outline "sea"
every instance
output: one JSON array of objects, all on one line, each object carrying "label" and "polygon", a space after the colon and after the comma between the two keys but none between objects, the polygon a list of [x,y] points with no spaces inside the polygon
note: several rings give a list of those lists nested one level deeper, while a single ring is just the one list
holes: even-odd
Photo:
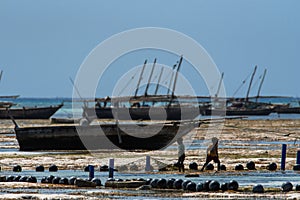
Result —
[{"label": "sea", "polygon": [[[80,99],[64,98],[59,97],[51,98],[39,98],[22,97],[14,99],[1,99],[1,101],[6,101],[15,103],[14,107],[33,107],[57,105],[63,103],[63,107],[56,112],[52,117],[61,118],[71,118],[74,116],[81,116],[82,112],[83,103]],[[300,97],[262,97],[254,100],[258,102],[281,104],[289,104],[293,107],[300,107]],[[300,119],[300,114],[282,114],[272,113],[267,116],[248,116],[247,119]],[[202,99],[198,101],[206,102],[211,99],[200,98]],[[95,102],[87,102],[88,106],[93,106]],[[201,118],[206,118],[208,117],[202,116],[198,116]]]}]

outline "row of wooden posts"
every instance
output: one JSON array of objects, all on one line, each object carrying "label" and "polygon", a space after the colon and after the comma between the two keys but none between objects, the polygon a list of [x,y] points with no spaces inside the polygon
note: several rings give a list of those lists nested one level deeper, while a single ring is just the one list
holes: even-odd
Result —
[{"label": "row of wooden posts", "polygon": [[[283,171],[285,170],[286,160],[286,156],[287,146],[286,144],[282,144],[281,164],[281,168],[279,168]],[[113,178],[114,170],[114,159],[110,159],[109,162],[109,178]],[[294,166],[294,170],[300,170],[300,150],[297,151],[296,161],[296,165]],[[146,162],[145,171],[150,171],[151,167],[150,162],[150,156],[146,156]],[[90,179],[94,178],[94,166],[89,166],[89,177]]]}]

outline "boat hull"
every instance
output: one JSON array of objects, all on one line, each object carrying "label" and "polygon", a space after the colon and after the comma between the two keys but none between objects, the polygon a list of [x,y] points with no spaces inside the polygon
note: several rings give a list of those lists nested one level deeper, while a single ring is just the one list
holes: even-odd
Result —
[{"label": "boat hull", "polygon": [[10,119],[11,117],[15,119],[48,119],[59,109],[64,105],[62,104],[56,106],[42,107],[32,107],[14,108],[10,108],[0,109],[0,119]]},{"label": "boat hull", "polygon": [[289,107],[287,108],[280,108],[276,109],[276,112],[279,114],[300,114],[300,107]]},{"label": "boat hull", "polygon": [[9,95],[5,96],[0,96],[0,99],[15,99],[19,97],[21,95]]},{"label": "boat hull", "polygon": [[128,108],[110,108],[108,107],[104,108],[100,108],[96,107],[96,108],[91,107],[89,108],[84,108],[84,112],[83,115],[87,115],[89,117],[95,116],[100,119],[112,119],[116,118],[122,120],[184,120],[193,119],[198,116],[200,112],[198,107],[140,107],[134,108],[136,107]]},{"label": "boat hull", "polygon": [[108,124],[85,126],[56,126],[15,128],[16,137],[21,151],[52,150],[84,150],[111,149],[134,150],[157,150],[162,149],[173,143],[176,139],[176,136],[181,137],[186,134],[199,125],[199,123],[180,124],[174,123],[170,123],[168,124],[144,125],[136,125],[124,124],[120,125],[114,124]]},{"label": "boat hull", "polygon": [[201,112],[202,115],[211,116],[209,115],[220,116],[256,116],[266,116],[273,112],[273,109],[244,109],[246,110],[238,109],[234,110],[212,109],[206,109]]},{"label": "boat hull", "polygon": [[80,119],[78,118],[51,118],[51,124],[73,124],[77,123],[77,125],[80,121]]}]

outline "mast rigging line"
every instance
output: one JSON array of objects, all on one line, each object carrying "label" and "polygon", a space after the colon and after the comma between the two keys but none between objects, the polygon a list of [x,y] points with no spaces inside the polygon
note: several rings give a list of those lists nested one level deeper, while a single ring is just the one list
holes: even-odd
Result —
[{"label": "mast rigging line", "polygon": [[248,77],[247,75],[246,77],[239,86],[233,94],[232,96],[234,97],[236,94],[247,81],[252,74],[252,73],[253,72],[249,73]]}]

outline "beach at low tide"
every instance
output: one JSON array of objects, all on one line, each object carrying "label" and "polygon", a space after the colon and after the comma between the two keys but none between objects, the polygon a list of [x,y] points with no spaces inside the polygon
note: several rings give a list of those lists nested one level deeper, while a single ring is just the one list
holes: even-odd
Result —
[{"label": "beach at low tide", "polygon": [[[281,184],[290,179],[293,184],[300,184],[300,174],[292,170],[296,162],[296,155],[300,147],[299,135],[300,127],[300,119],[276,119],[272,120],[264,119],[259,120],[231,119],[224,123],[204,124],[185,137],[186,146],[185,174],[175,171],[159,171],[160,167],[174,164],[177,160],[177,147],[175,143],[165,150],[146,152],[131,152],[119,150],[111,151],[102,150],[95,153],[84,151],[56,151],[22,152],[18,150],[18,144],[13,131],[14,124],[9,120],[1,120],[0,125],[1,129],[0,140],[1,156],[0,165],[2,169],[0,175],[19,175],[12,171],[12,167],[17,164],[23,167],[22,173],[38,177],[38,181],[43,176],[49,175],[50,172],[46,172],[48,167],[53,164],[57,165],[59,170],[56,175],[70,177],[68,176],[88,177],[88,173],[83,172],[84,166],[95,165],[95,177],[99,177],[104,184],[108,176],[108,172],[99,172],[100,166],[107,165],[112,157],[115,161],[115,168],[120,170],[115,173],[115,178],[121,177],[138,178],[136,177],[151,178],[161,177],[168,178],[172,177],[186,179],[183,175],[188,174],[199,174],[200,178],[192,178],[196,183],[209,179],[216,179],[220,181],[235,179],[240,182],[241,190],[237,192],[202,192],[198,193],[192,192],[156,190],[146,191],[108,189],[103,187],[92,189],[80,189],[73,186],[61,186],[45,184],[16,183],[0,182],[0,199],[16,199],[28,195],[37,199],[67,199],[116,198],[139,199],[139,197],[156,198],[250,198],[300,198],[299,192],[282,193],[280,189]],[[196,162],[200,167],[205,163],[206,149],[210,142],[212,135],[219,137],[219,155],[222,164],[226,165],[227,171],[216,172],[212,171],[201,172],[188,170],[189,163]],[[245,165],[250,160],[255,162],[257,171],[253,172],[246,170],[237,172],[234,169],[237,164]],[[49,124],[49,120],[18,120],[19,126],[44,125]],[[280,170],[282,144],[287,144],[286,170],[283,174]],[[249,188],[261,182],[269,191],[263,194],[253,194]],[[154,172],[145,172],[145,156],[150,156]],[[265,166],[274,161],[278,167],[276,172],[269,172]],[[35,172],[35,167],[42,164],[46,170],[41,174]],[[245,177],[246,181],[238,177]]]}]

